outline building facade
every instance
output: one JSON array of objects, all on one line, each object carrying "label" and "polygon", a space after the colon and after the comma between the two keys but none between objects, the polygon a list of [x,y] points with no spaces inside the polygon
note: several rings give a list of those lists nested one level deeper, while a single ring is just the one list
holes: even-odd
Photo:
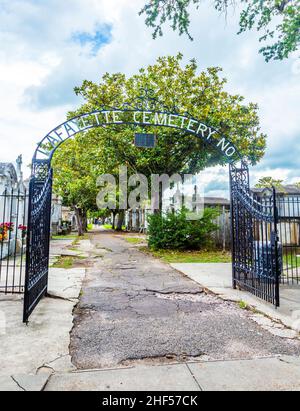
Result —
[{"label": "building facade", "polygon": [[23,180],[22,165],[22,156],[19,156],[15,164],[11,163],[0,163],[0,260],[4,259],[8,256],[14,253],[19,253],[23,250],[25,241],[27,221],[28,197],[28,188]]},{"label": "building facade", "polygon": [[[279,222],[278,229],[283,247],[300,247],[300,188],[296,185],[284,185],[284,186],[276,188],[276,196]],[[262,200],[268,201],[273,192],[272,188],[255,188],[252,190],[256,197]]]}]

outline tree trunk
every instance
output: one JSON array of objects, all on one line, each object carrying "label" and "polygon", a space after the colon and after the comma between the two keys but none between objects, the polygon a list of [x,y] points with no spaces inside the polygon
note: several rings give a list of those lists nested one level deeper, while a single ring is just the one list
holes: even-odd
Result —
[{"label": "tree trunk", "polygon": [[154,214],[161,215],[162,215],[163,207],[163,195],[162,184],[160,184],[159,187],[159,208],[154,210]]},{"label": "tree trunk", "polygon": [[122,231],[123,224],[125,216],[125,212],[124,211],[120,211],[118,215],[118,218],[117,231]]},{"label": "tree trunk", "polygon": [[115,229],[115,224],[116,218],[116,214],[114,211],[113,215],[112,228],[114,231]]},{"label": "tree trunk", "polygon": [[75,213],[77,222],[78,230],[78,236],[83,236],[84,234],[84,228],[83,221],[82,210],[80,208],[76,207],[75,208]]},{"label": "tree trunk", "polygon": [[87,228],[88,226],[87,215],[86,211],[82,211],[82,220],[83,232],[86,233],[88,232]]},{"label": "tree trunk", "polygon": [[160,184],[159,191],[159,213],[162,214],[163,206],[163,189],[162,184]]}]

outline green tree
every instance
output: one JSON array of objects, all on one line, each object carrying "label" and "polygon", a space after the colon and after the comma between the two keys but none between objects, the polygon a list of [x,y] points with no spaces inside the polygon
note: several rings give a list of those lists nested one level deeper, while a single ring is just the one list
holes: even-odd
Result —
[{"label": "green tree", "polygon": [[216,218],[220,213],[219,209],[206,208],[201,219],[194,221],[189,221],[187,218],[187,210],[183,209],[177,212],[168,212],[164,214],[154,214],[149,216],[148,221],[149,225],[148,230],[148,241],[149,247],[155,250],[164,249],[193,250],[198,250],[207,246],[211,247],[211,234],[216,231],[218,227],[214,222]]},{"label": "green tree", "polygon": [[[175,105],[180,113],[186,113],[216,128],[233,142],[250,163],[255,164],[263,157],[267,138],[260,131],[257,105],[252,103],[246,104],[242,96],[229,94],[225,90],[226,80],[220,76],[221,69],[213,67],[199,73],[196,62],[192,61],[184,67],[181,66],[182,54],[175,57],[162,57],[153,65],[141,70],[134,76],[127,78],[122,74],[105,74],[99,84],[87,81],[75,89],[76,93],[84,99],[84,104],[76,111],[69,113],[68,118],[104,107],[117,107],[126,102],[135,102],[143,88],[150,87],[154,90],[155,96],[172,112]],[[207,167],[225,163],[226,159],[218,152],[209,147],[200,139],[186,134],[182,131],[162,127],[158,129],[148,126],[147,131],[155,133],[158,138],[157,147],[150,149],[137,148],[133,143],[135,132],[142,132],[146,129],[139,126],[120,125],[111,127],[101,127],[93,129],[63,144],[56,152],[53,165],[55,173],[54,186],[56,192],[63,197],[65,204],[74,208],[81,219],[81,215],[86,216],[87,211],[96,209],[96,198],[99,190],[96,183],[99,175],[109,173],[118,178],[118,166],[127,165],[129,176],[138,172],[150,177],[151,174],[197,173]],[[121,225],[122,213],[119,209],[115,211],[121,215],[118,229]],[[161,109],[161,103],[157,103],[157,108]]]},{"label": "green tree", "polygon": [[[86,113],[98,109],[102,106],[109,107],[119,107],[122,103],[135,101],[141,95],[141,89],[149,87],[154,90],[155,97],[160,101],[172,112],[175,106],[180,113],[188,113],[193,117],[218,129],[220,133],[226,135],[248,159],[251,164],[256,164],[264,155],[266,144],[266,135],[261,133],[260,129],[257,105],[252,103],[246,104],[243,96],[231,94],[225,91],[227,80],[221,77],[221,68],[211,67],[199,74],[196,62],[193,60],[183,68],[181,64],[183,56],[180,54],[175,57],[160,57],[155,64],[139,71],[139,73],[129,78],[122,74],[105,74],[99,84],[89,81],[84,81],[81,87],[75,89],[77,94],[85,100],[84,104],[74,112],[70,113],[70,117]],[[226,163],[226,159],[218,152],[211,149],[199,138],[188,136],[182,131],[166,128],[153,128],[149,126],[146,130],[157,135],[159,144],[153,149],[141,149],[134,146],[133,141],[135,132],[143,132],[145,128],[129,125],[93,129],[88,134],[101,149],[101,157],[103,165],[107,172],[114,170],[120,165],[127,165],[131,173],[139,172],[145,175],[167,173],[171,175],[178,172],[196,173],[207,167]],[[161,104],[157,102],[157,109],[161,109]]]},{"label": "green tree", "polygon": [[111,211],[107,209],[100,209],[102,210],[93,211],[89,210],[88,213],[88,218],[93,220],[97,219],[101,221],[102,225],[105,224],[105,220],[111,216]]},{"label": "green tree", "polygon": [[75,210],[78,228],[78,235],[82,236],[86,230],[87,226],[87,212],[97,210],[95,199],[97,195],[97,187],[96,182],[98,173],[100,173],[101,162],[96,161],[93,151],[84,149],[86,142],[83,136],[78,136],[76,139],[69,140],[56,151],[53,161],[54,173],[54,192],[62,197],[64,205],[70,207]]},{"label": "green tree", "polygon": [[[98,177],[102,174],[109,172],[116,177],[118,183],[118,172],[117,163],[112,161],[107,165],[104,156],[104,152],[101,139],[99,139],[92,133],[84,135],[79,135],[75,138],[67,141],[56,151],[53,161],[54,175],[54,192],[63,198],[63,204],[70,207],[75,210],[78,228],[78,235],[81,236],[87,231],[87,217],[91,216],[103,218],[113,215],[113,227],[121,232],[124,218],[124,210],[119,210],[119,199],[120,193],[118,189],[116,193],[117,197],[116,210],[98,210],[97,205],[97,196],[100,189],[97,184]],[[118,225],[115,228],[115,221],[118,215]]]},{"label": "green tree", "polygon": [[[263,42],[270,40],[272,43],[263,47],[259,50],[265,57],[266,61],[270,61],[271,59],[280,60],[287,58],[290,54],[298,49],[300,41],[300,0],[213,0],[214,6],[218,11],[226,12],[229,6],[240,5],[242,9],[240,16],[240,29],[239,34],[248,30],[256,29],[263,33],[259,41]],[[153,38],[163,34],[162,27],[167,21],[171,21],[171,26],[174,30],[178,30],[180,35],[186,34],[192,39],[189,29],[190,25],[190,16],[189,7],[193,4],[199,8],[203,0],[149,0],[139,14],[146,14],[146,24],[154,29]]]},{"label": "green tree", "polygon": [[272,187],[279,188],[283,188],[282,184],[283,182],[283,180],[275,179],[271,177],[264,177],[259,180],[255,187],[258,188],[274,188]]}]

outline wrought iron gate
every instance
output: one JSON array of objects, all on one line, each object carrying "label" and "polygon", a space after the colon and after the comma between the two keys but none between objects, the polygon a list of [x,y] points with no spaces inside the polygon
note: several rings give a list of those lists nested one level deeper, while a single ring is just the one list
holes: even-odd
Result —
[{"label": "wrought iron gate", "polygon": [[23,321],[27,322],[30,315],[42,297],[46,295],[48,282],[50,234],[51,212],[52,184],[52,170],[49,162],[41,161],[36,161],[33,165],[33,173],[30,181],[29,192],[28,221],[27,249],[26,256],[26,267],[25,284]]},{"label": "wrought iron gate", "polygon": [[[242,161],[243,157],[231,141],[215,129],[191,117],[189,113],[180,114],[176,107],[170,112],[169,108],[155,96],[154,92],[148,89],[144,89],[142,95],[130,102],[125,102],[119,107],[109,107],[101,106],[98,110],[75,117],[66,121],[54,129],[44,137],[38,145],[33,158],[32,172],[29,193],[28,228],[26,258],[25,292],[24,303],[24,323],[28,320],[30,315],[42,297],[47,294],[50,230],[52,183],[52,174],[51,161],[55,152],[63,142],[80,133],[84,133],[91,129],[101,127],[129,125],[136,127],[166,127],[186,132],[186,134],[201,139],[204,145],[208,145],[219,152],[226,160],[232,163],[230,167],[233,264],[233,279],[234,287],[239,287],[247,290],[279,307],[279,287],[281,267],[281,255],[277,231],[277,219],[276,196],[274,195],[265,202],[256,201],[250,191],[248,166],[242,162],[240,169],[234,165],[236,161]],[[147,112],[147,121],[144,119]]]},{"label": "wrought iron gate", "polygon": [[233,271],[233,287],[242,289],[250,292],[258,297],[279,307],[280,303],[279,289],[282,266],[282,254],[279,240],[277,227],[278,221],[278,213],[276,205],[276,194],[274,189],[272,196],[264,198],[260,201],[254,197],[250,190],[249,179],[249,170],[246,164],[242,163],[240,168],[235,165],[230,165],[232,237]]},{"label": "wrought iron gate", "polygon": [[276,198],[278,210],[278,230],[283,252],[283,267],[281,279],[281,284],[290,286],[295,286],[300,285],[300,209],[300,196],[287,196],[279,192]]}]

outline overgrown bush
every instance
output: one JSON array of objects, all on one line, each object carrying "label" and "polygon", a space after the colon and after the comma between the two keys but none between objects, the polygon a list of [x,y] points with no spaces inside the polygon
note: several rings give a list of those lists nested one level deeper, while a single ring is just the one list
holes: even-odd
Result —
[{"label": "overgrown bush", "polygon": [[162,249],[191,250],[198,250],[207,247],[211,244],[211,234],[218,228],[214,221],[219,214],[219,210],[208,208],[204,210],[204,213],[202,219],[190,221],[187,217],[187,210],[183,209],[178,212],[157,213],[149,216],[148,221],[149,225],[148,230],[148,243],[149,247],[155,250]]}]

